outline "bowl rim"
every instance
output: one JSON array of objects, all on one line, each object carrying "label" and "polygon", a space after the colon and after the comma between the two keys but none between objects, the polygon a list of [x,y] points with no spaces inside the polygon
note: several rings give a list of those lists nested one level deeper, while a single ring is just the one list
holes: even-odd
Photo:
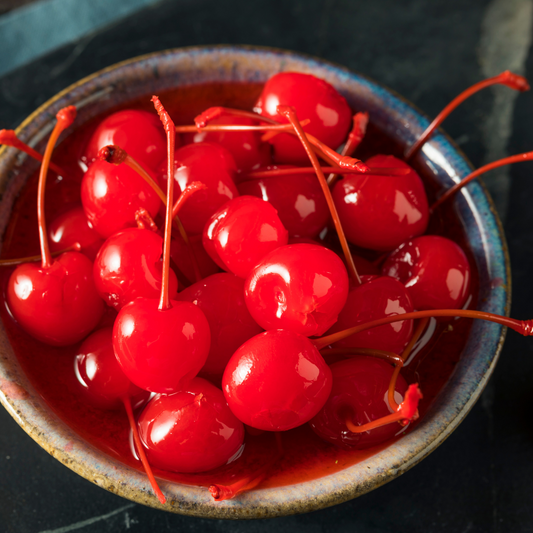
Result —
[{"label": "bowl rim", "polygon": [[[35,396],[16,362],[1,323],[0,330],[0,382],[0,401],[21,427],[48,452],[72,470],[109,491],[145,505],[184,514],[213,518],[263,518],[307,512],[337,504],[363,494],[391,480],[408,470],[429,454],[449,436],[475,404],[494,369],[504,341],[506,328],[477,322],[472,328],[469,338],[474,334],[480,336],[474,347],[478,352],[490,337],[490,356],[466,362],[462,359],[456,370],[420,423],[398,442],[364,461],[337,473],[310,481],[271,489],[257,489],[225,502],[214,502],[206,490],[164,481],[160,484],[170,502],[163,507],[155,497],[144,474],[125,466],[87,444],[54,414],[48,411],[42,399]],[[308,55],[269,47],[218,45],[211,46],[176,48],[143,55],[114,64],[84,78],[61,91],[40,106],[21,123],[15,132],[25,138],[31,125],[40,120],[51,121],[57,104],[68,105],[77,91],[109,75],[116,76],[130,68],[184,58],[237,61],[244,58],[276,62],[286,71],[285,65],[299,64],[310,70],[317,69],[348,83],[357,82],[398,109],[416,118],[413,135],[430,122],[427,117],[396,92],[343,66]],[[502,262],[493,266],[502,283],[491,294],[495,300],[478,307],[508,316],[510,307],[510,262],[502,226],[491,200],[481,183],[471,183],[457,201],[459,210],[472,209],[475,215],[466,218],[466,222],[479,219],[488,224],[488,240],[499,249],[494,253]],[[443,131],[439,130],[427,145],[431,150],[447,154],[458,169],[456,175],[466,174],[472,167],[462,152]],[[5,147],[0,150],[0,174],[11,184],[16,177],[18,161],[15,150]],[[15,193],[9,190],[3,195],[1,207],[13,200]],[[429,158],[426,149],[418,157]],[[117,463],[125,474],[117,473]]]}]

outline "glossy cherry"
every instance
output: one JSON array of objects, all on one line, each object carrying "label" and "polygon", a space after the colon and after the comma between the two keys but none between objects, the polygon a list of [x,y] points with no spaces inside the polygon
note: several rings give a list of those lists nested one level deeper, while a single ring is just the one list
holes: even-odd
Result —
[{"label": "glossy cherry", "polygon": [[426,229],[429,218],[429,212],[427,199],[422,181],[416,172],[405,163],[395,157],[379,155],[369,159],[366,164],[371,167],[390,167],[409,168],[409,173],[403,176],[363,175],[350,175],[337,182],[333,190],[333,196],[347,239],[352,243],[361,247],[379,251],[390,251],[409,239],[422,234]]},{"label": "glossy cherry", "polygon": [[[309,173],[283,176],[273,176],[266,178],[256,178],[247,180],[238,184],[239,194],[255,196],[271,203],[277,211],[283,225],[287,230],[290,237],[316,237],[326,226],[330,216],[326,200],[314,171],[310,169]],[[268,167],[264,170],[280,168],[288,168],[288,165],[278,167]]]},{"label": "glossy cherry", "polygon": [[388,257],[382,268],[382,273],[397,279],[404,284],[412,300],[414,309],[420,310],[431,309],[457,309],[463,306],[469,294],[470,283],[472,275],[468,259],[458,244],[444,237],[425,235],[408,241],[403,244]]},{"label": "glossy cherry", "polygon": [[[325,440],[346,449],[363,449],[383,443],[404,431],[406,429],[396,422],[362,433],[352,433],[347,426],[345,420],[349,419],[356,425],[361,425],[377,420],[394,412],[387,399],[387,393],[394,369],[388,362],[374,357],[364,356],[355,356],[349,359],[331,364],[332,380],[332,388],[331,393],[325,405],[309,423],[314,432]],[[400,374],[396,382],[394,397],[397,404],[401,403],[409,386]]]},{"label": "glossy cherry", "polygon": [[180,391],[169,395],[160,394],[152,398],[139,417],[139,432],[146,449],[146,453],[152,465],[162,470],[185,473],[205,472],[226,464],[241,450],[244,438],[244,427],[228,407],[222,391],[202,378],[195,378]]},{"label": "glossy cherry", "polygon": [[310,340],[300,334],[285,330],[270,330],[253,337],[241,346],[231,358],[224,373],[222,382],[224,394],[231,410],[240,420],[251,427],[271,431],[285,431],[303,424],[312,418],[321,408],[328,398],[331,388],[331,371],[318,351]]},{"label": "glossy cherry", "polygon": [[265,329],[283,328],[308,336],[316,336],[325,333],[334,323],[345,304],[348,293],[348,275],[342,260],[333,252],[322,246],[309,244],[296,244],[280,247],[266,255],[252,271],[246,280],[245,289],[246,304],[253,318]]},{"label": "glossy cherry", "polygon": [[[351,111],[345,99],[329,83],[312,75],[293,72],[284,72],[272,76],[266,83],[254,109],[259,114],[285,124],[287,119],[277,112],[277,105],[286,105],[294,107],[299,120],[310,119],[310,124],[303,129],[327,145],[335,149],[344,141],[349,131],[352,119]],[[274,158],[277,163],[286,163],[299,165],[308,163],[308,159],[306,154],[297,138],[288,134],[282,133],[277,135],[270,140],[274,148]]]},{"label": "glossy cherry", "polygon": [[221,268],[243,278],[247,277],[253,267],[268,253],[278,247],[288,243],[288,234],[271,204],[251,196],[241,196],[227,203],[210,217],[206,225],[203,234],[203,244],[206,251]]},{"label": "glossy cherry", "polygon": [[220,273],[208,277],[192,285],[178,294],[177,301],[188,301],[198,306],[204,313],[209,323],[211,335],[211,346],[208,358],[201,371],[207,374],[217,376],[221,376],[229,360],[233,354],[245,341],[262,332],[262,328],[254,321],[247,308],[244,297],[244,280],[230,273]]}]

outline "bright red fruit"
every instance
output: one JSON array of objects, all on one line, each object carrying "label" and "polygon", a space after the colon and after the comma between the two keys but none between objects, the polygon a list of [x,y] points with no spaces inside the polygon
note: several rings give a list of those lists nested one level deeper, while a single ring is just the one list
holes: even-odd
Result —
[{"label": "bright red fruit", "polygon": [[114,324],[113,337],[113,344],[116,356],[127,377],[136,385],[152,392],[172,393],[181,390],[192,378],[196,376],[206,361],[210,346],[210,333],[208,323],[200,308],[188,302],[171,301],[171,307],[163,310],[158,309],[159,300],[154,299],[138,298],[121,309]]},{"label": "bright red fruit", "polygon": [[469,262],[463,250],[454,242],[444,237],[427,235],[415,238],[403,244],[388,257],[382,268],[383,274],[394,277],[404,284],[412,300],[414,309],[420,310],[439,309],[457,309],[463,306],[469,294],[471,275]]},{"label": "bright red fruit", "polygon": [[85,213],[90,223],[101,236],[106,238],[123,229],[137,226],[135,216],[136,212],[141,208],[145,208],[152,218],[157,215],[161,202],[155,191],[134,170],[123,164],[117,166],[97,159],[89,168],[83,178],[81,188],[81,199]]},{"label": "bright red fruit", "polygon": [[255,428],[270,431],[285,431],[301,425],[311,419],[321,408],[328,398],[331,388],[331,371],[317,349],[310,340],[303,336],[287,330],[270,330],[256,336],[244,343],[235,353],[227,365],[222,382],[224,394],[233,413],[244,423]]},{"label": "bright red fruit", "polygon": [[[351,433],[346,426],[346,421],[349,417],[355,425],[362,425],[388,415],[394,412],[389,406],[387,393],[394,369],[390,364],[381,359],[365,356],[358,356],[332,364],[331,368],[333,383],[331,393],[325,405],[310,422],[312,428],[321,438],[344,448],[361,449],[370,447],[387,441],[406,429],[396,422],[362,433]],[[402,402],[408,386],[403,377],[399,374],[395,389],[395,399],[398,404]]]},{"label": "bright red fruit", "polygon": [[7,289],[7,301],[12,314],[25,330],[39,340],[51,345],[62,346],[73,344],[81,340],[95,328],[103,314],[104,305],[95,288],[92,273],[92,262],[84,255],[77,252],[67,252],[56,258],[49,267],[42,267],[41,264],[27,263],[20,265],[11,275]]},{"label": "bright red fruit", "polygon": [[211,347],[208,358],[202,370],[206,374],[221,376],[229,360],[233,354],[245,341],[262,332],[262,328],[253,320],[246,306],[244,298],[244,280],[230,273],[220,273],[208,277],[198,282],[179,293],[177,297],[178,301],[188,301],[198,306],[204,313],[209,323],[211,335]]},{"label": "bright red fruit", "polygon": [[407,175],[389,176],[366,174],[356,174],[345,177],[337,182],[333,190],[333,198],[347,238],[351,243],[364,248],[381,251],[390,251],[409,239],[424,233],[428,224],[429,214],[427,199],[422,181],[416,172],[404,162],[392,156],[377,155],[369,159],[366,163],[370,168],[406,168],[410,171]]},{"label": "bright red fruit", "polygon": [[149,461],[153,466],[162,470],[185,473],[202,472],[216,468],[229,462],[240,451],[244,438],[244,427],[229,409],[221,390],[202,378],[195,378],[180,391],[169,395],[160,394],[152,398],[139,417],[139,430]]},{"label": "bright red fruit", "polygon": [[346,302],[349,284],[347,271],[341,259],[333,252],[319,245],[305,244],[295,244],[280,247],[268,254],[251,272],[245,283],[245,298],[247,307],[257,323],[265,329],[283,328],[308,336],[322,335],[333,325]]},{"label": "bright red fruit", "polygon": [[98,126],[92,135],[85,151],[89,164],[96,159],[101,148],[110,145],[116,145],[123,149],[147,170],[156,170],[166,155],[166,141],[159,118],[154,114],[140,110],[124,110],[112,114],[103,120]]},{"label": "bright red fruit", "polygon": [[[266,83],[254,109],[259,114],[273,119],[281,123],[287,123],[287,119],[277,112],[277,105],[285,105],[294,107],[299,121],[310,119],[310,123],[303,128],[307,133],[312,134],[327,145],[335,149],[345,140],[352,122],[352,113],[345,99],[328,83],[312,75],[292,72],[284,72],[272,76]],[[286,133],[282,133],[277,135],[270,140],[274,148],[274,158],[277,163],[286,163],[299,165],[308,164],[309,160],[298,138]]]},{"label": "bright red fruit", "polygon": [[203,234],[203,242],[205,250],[220,267],[240,277],[246,278],[254,266],[259,263],[266,254],[278,247],[287,244],[288,234],[280,220],[276,210],[268,203],[251,196],[241,196],[227,203],[210,217],[206,225]]},{"label": "bright red fruit", "polygon": [[[157,298],[161,291],[162,271],[162,264],[161,259],[163,244],[163,238],[150,230],[134,228],[130,228],[115,234],[106,240],[99,252],[94,263],[93,269],[96,288],[101,297],[110,306],[118,310],[138,297]],[[169,295],[172,300],[177,294],[178,283],[175,273],[170,269],[169,274]]]},{"label": "bright red fruit", "polygon": [[[407,291],[401,283],[391,277],[383,276],[362,276],[363,284],[349,292],[345,306],[339,314],[337,322],[328,330],[328,335],[377,319],[413,311],[413,307]],[[413,325],[411,320],[384,325],[367,330],[353,335],[335,343],[334,347],[346,347],[369,348],[388,351],[398,354],[402,352],[413,334]]]}]

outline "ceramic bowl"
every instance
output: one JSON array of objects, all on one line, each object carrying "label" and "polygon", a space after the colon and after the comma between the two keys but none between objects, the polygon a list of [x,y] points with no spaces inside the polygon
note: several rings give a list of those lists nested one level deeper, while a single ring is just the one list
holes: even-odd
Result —
[{"label": "ceramic bowl", "polygon": [[[367,78],[325,61],[285,51],[257,48],[221,46],[172,50],[136,58],[105,69],[69,87],[35,111],[17,130],[21,139],[31,145],[41,145],[53,126],[56,112],[65,105],[76,105],[79,111],[78,120],[81,124],[94,116],[131,99],[179,86],[221,81],[264,82],[273,74],[282,71],[297,71],[314,74],[335,86],[346,98],[352,108],[369,111],[371,121],[402,147],[411,144],[428,124],[428,120],[402,98]],[[420,423],[399,441],[361,463],[317,480],[270,489],[255,489],[229,501],[215,503],[206,489],[164,482],[162,487],[169,501],[164,510],[203,517],[240,519],[269,517],[307,512],[346,501],[378,487],[405,472],[434,450],[458,425],[478,399],[495,366],[503,342],[504,330],[495,324],[476,321],[454,372]],[[153,494],[145,475],[127,467],[90,446],[53,414],[33,388],[19,366],[2,326],[0,326],[0,398],[4,406],[27,433],[57,459],[79,474],[107,490],[140,503],[162,508]],[[472,183],[455,201],[479,274],[479,309],[507,315],[509,306],[509,263],[503,234],[491,202],[480,184]],[[425,167],[441,185],[448,187],[470,172],[470,164],[442,132],[433,137],[418,156],[418,164]],[[1,198],[0,213],[0,236],[4,233],[14,200],[35,164],[12,148],[3,148],[0,153]]]}]

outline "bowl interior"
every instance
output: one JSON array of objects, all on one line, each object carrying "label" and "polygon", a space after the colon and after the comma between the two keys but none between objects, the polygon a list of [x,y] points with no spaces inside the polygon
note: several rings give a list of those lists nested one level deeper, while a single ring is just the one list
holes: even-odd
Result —
[{"label": "bowl interior", "polygon": [[[390,91],[361,76],[326,62],[284,51],[238,47],[211,47],[172,50],[138,58],[106,69],[66,89],[37,110],[17,130],[20,138],[32,146],[40,146],[53,127],[56,111],[67,105],[77,105],[78,123],[82,124],[113,107],[147,94],[156,94],[172,87],[213,82],[264,82],[274,73],[291,70],[313,74],[328,81],[344,95],[353,109],[369,111],[372,122],[398,145],[405,146],[413,142],[429,122],[408,103]],[[401,474],[426,456],[448,436],[468,412],[478,398],[496,363],[504,333],[500,326],[479,321],[473,325],[465,348],[452,376],[420,423],[398,442],[357,465],[313,481],[269,489],[257,489],[243,494],[236,500],[215,503],[206,489],[165,482],[161,485],[170,502],[164,508],[175,512],[215,518],[261,518],[309,511],[342,502],[371,490]],[[91,447],[49,410],[22,371],[6,336],[4,328],[0,324],[0,400],[25,431],[56,458],[84,477],[113,492],[143,504],[163,508],[156,499],[145,476]],[[509,304],[509,265],[504,238],[497,218],[482,186],[473,182],[455,201],[455,208],[466,233],[468,244],[479,273],[478,309],[507,315]],[[440,185],[448,187],[471,172],[469,163],[442,133],[425,145],[416,162]],[[0,235],[4,234],[14,201],[36,164],[13,149],[5,148],[0,151],[0,190],[2,194],[0,209]]]}]

